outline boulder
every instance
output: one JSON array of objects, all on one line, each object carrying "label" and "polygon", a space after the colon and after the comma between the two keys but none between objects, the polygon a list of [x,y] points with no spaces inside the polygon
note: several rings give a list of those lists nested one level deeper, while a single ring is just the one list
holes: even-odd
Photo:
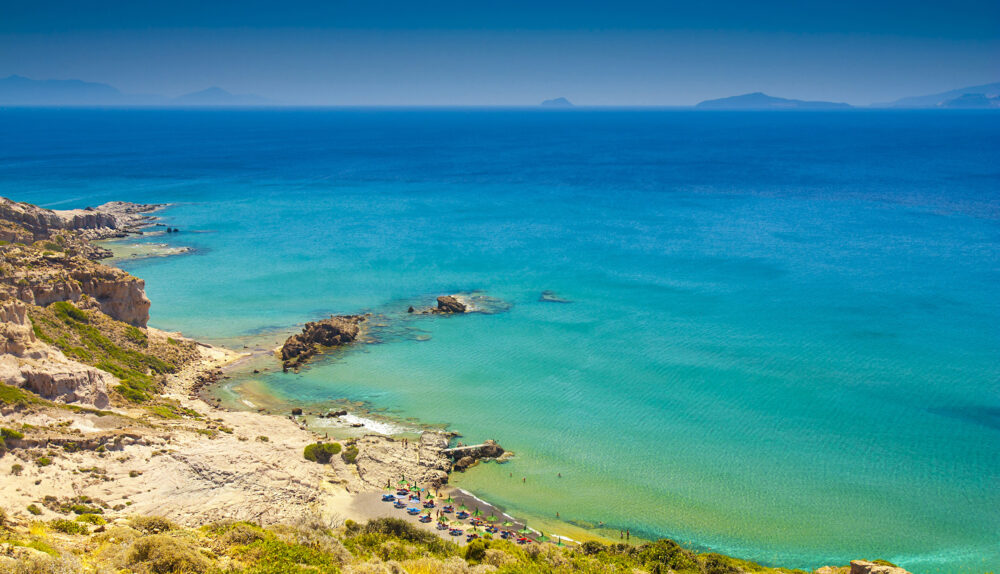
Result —
[{"label": "boulder", "polygon": [[464,471],[475,463],[476,459],[471,456],[464,456],[454,463],[453,470],[458,471]]},{"label": "boulder", "polygon": [[294,408],[290,411],[292,415],[298,416],[303,414],[303,410],[300,408]]},{"label": "boulder", "polygon": [[503,455],[505,451],[495,440],[485,440],[482,448],[480,449],[478,458],[497,458]]},{"label": "boulder", "polygon": [[464,313],[467,311],[467,306],[455,297],[450,295],[446,295],[437,297],[437,307],[434,312],[443,314]]}]

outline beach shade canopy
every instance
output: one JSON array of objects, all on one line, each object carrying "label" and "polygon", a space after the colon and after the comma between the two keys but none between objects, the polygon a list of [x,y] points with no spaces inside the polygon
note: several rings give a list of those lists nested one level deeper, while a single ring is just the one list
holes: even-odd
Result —
[{"label": "beach shade canopy", "polygon": [[477,506],[476,508],[472,513],[473,516],[481,516],[484,514]]},{"label": "beach shade canopy", "polygon": [[508,527],[513,526],[514,524],[513,522],[509,521],[504,521],[502,524],[503,526]]}]

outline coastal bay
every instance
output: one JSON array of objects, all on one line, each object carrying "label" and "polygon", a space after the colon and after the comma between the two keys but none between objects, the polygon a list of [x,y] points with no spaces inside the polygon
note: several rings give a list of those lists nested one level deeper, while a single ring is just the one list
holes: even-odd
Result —
[{"label": "coastal bay", "polygon": [[[356,404],[374,412],[381,422],[452,429],[477,440],[494,437],[518,455],[505,465],[484,464],[453,483],[534,521],[563,520],[612,539],[624,527],[648,539],[662,536],[774,564],[814,567],[861,556],[884,557],[920,572],[982,571],[990,567],[997,463],[990,399],[995,379],[996,198],[987,181],[968,176],[990,160],[991,120],[942,120],[931,114],[913,141],[939,143],[920,153],[898,141],[893,114],[827,121],[822,114],[780,119],[743,118],[743,145],[722,146],[734,136],[707,117],[664,114],[539,118],[483,115],[479,129],[497,143],[452,165],[421,153],[375,120],[335,114],[316,117],[343,132],[295,157],[259,153],[253,140],[238,147],[239,168],[260,170],[253,179],[207,162],[169,179],[105,180],[100,190],[82,190],[70,181],[12,179],[19,198],[72,207],[118,198],[175,203],[161,215],[181,232],[152,240],[194,250],[180,256],[120,263],[147,283],[152,326],[231,346],[334,314],[375,313],[392,318],[380,342],[316,359],[298,373],[264,370],[244,383],[280,405]],[[439,294],[481,290],[511,306],[504,314],[407,318],[407,307],[431,305]],[[140,155],[162,153],[163,171],[184,159],[176,147],[207,126],[183,126],[143,145]],[[431,131],[429,116],[388,115],[384,120]],[[115,168],[132,178],[145,177],[124,153]],[[583,152],[557,151],[565,137],[581,138]],[[800,135],[812,129],[827,134],[826,144]],[[536,147],[516,147],[539,134],[550,134]],[[696,133],[708,142],[678,151]],[[571,303],[539,300],[549,290]],[[881,148],[886,140],[902,146],[896,155]],[[884,182],[883,187],[861,189],[860,180]],[[446,153],[458,153],[447,141],[434,140]],[[520,135],[501,135],[511,121]]]}]

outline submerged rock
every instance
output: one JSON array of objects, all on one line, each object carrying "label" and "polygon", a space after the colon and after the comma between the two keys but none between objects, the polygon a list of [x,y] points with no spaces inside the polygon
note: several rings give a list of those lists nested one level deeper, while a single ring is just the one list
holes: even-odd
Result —
[{"label": "submerged rock", "polygon": [[560,296],[554,291],[550,290],[544,290],[540,296],[539,301],[543,302],[564,303],[570,303],[571,301]]},{"label": "submerged rock", "polygon": [[330,316],[332,317],[321,321],[307,323],[300,334],[294,335],[288,338],[279,352],[285,370],[297,368],[324,347],[337,347],[349,344],[357,340],[361,333],[361,324],[368,319],[367,315]]}]

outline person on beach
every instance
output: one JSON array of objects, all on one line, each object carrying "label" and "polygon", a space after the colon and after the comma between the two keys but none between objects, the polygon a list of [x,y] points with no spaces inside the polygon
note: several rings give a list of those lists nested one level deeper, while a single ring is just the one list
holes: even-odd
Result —
[{"label": "person on beach", "polygon": [[626,536],[626,541],[629,541],[630,539],[630,530],[628,529],[627,528],[625,532]]},{"label": "person on beach", "polygon": [[526,477],[522,477],[522,483],[526,483]]}]

